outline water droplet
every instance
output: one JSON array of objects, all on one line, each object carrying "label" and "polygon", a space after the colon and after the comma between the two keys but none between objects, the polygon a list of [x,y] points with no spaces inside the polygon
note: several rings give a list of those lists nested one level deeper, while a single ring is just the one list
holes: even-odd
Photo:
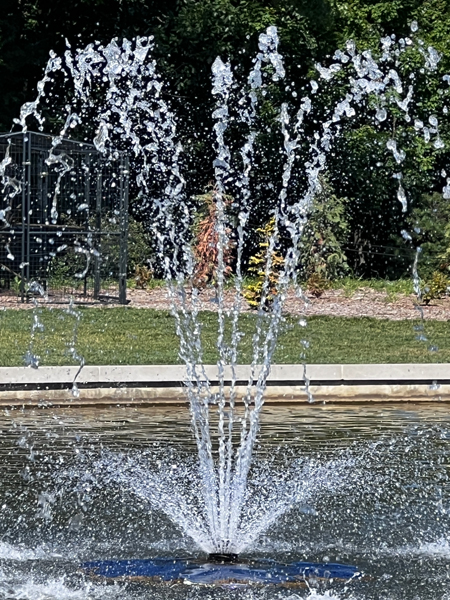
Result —
[{"label": "water droplet", "polygon": [[375,115],[376,119],[380,122],[383,122],[387,117],[387,113],[386,109],[382,108],[378,108]]},{"label": "water droplet", "polygon": [[403,187],[400,183],[397,194],[397,197],[400,202],[402,206],[402,212],[406,212],[407,210],[407,200],[405,192]]}]

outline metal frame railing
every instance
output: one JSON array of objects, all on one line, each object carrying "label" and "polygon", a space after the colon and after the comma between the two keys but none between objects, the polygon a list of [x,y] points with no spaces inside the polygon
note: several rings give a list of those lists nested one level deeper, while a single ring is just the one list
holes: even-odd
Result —
[{"label": "metal frame railing", "polygon": [[[29,298],[30,282],[36,280],[51,293],[55,301],[66,299],[71,290],[51,289],[51,270],[56,261],[70,258],[70,251],[85,254],[87,267],[81,292],[77,292],[77,301],[101,300],[103,294],[122,304],[126,304],[126,285],[128,234],[129,162],[125,153],[117,153],[115,157],[107,159],[91,145],[66,139],[52,147],[53,136],[34,132],[0,134],[0,163],[8,147],[12,163],[6,166],[0,197],[0,208],[3,212],[3,228],[0,221],[0,271],[8,289],[13,279],[19,279],[19,294],[23,303]],[[72,167],[61,174],[60,165],[47,164],[51,152]],[[52,219],[51,211],[55,200],[60,214],[57,219]],[[74,288],[79,290],[78,274],[73,272]],[[109,284],[109,294],[105,292],[105,281]]]}]

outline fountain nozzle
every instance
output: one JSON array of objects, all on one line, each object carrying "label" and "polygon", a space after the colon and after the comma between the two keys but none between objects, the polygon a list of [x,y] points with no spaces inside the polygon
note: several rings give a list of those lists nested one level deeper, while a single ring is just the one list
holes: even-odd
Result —
[{"label": "fountain nozzle", "polygon": [[223,564],[233,564],[238,562],[238,555],[231,553],[212,553],[208,555],[208,562]]}]

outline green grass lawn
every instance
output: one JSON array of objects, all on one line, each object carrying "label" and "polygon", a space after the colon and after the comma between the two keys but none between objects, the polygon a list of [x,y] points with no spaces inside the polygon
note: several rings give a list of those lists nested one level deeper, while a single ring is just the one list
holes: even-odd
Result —
[{"label": "green grass lawn", "polygon": [[[297,319],[289,318],[283,323],[274,362],[285,363],[301,362],[302,340],[309,342],[307,361],[313,363],[349,363],[450,362],[450,325],[446,322],[426,321],[424,330],[429,342],[417,341],[414,326],[418,322],[378,320],[369,318],[311,317],[306,327],[300,327]],[[175,332],[174,320],[169,312],[148,309],[118,308],[102,309],[79,309],[82,314],[76,348],[89,365],[112,364],[178,364],[178,339]],[[74,318],[59,309],[43,309],[40,318],[44,325],[43,332],[36,332],[33,351],[41,357],[40,365],[55,365],[74,364],[67,351],[72,339]],[[23,357],[29,347],[33,312],[8,310],[0,313],[0,366],[24,365]],[[201,313],[205,363],[216,362],[217,316],[212,313]],[[255,314],[241,315],[241,327],[244,332],[239,362],[245,363],[250,360],[255,319]],[[433,353],[427,349],[433,344],[440,349]]]},{"label": "green grass lawn", "polygon": [[391,281],[383,279],[359,279],[351,277],[344,277],[346,278],[337,279],[331,282],[331,286],[333,289],[342,290],[347,297],[352,297],[356,291],[366,288],[374,290],[378,292],[385,292],[388,296],[388,301],[393,301],[400,295],[408,295],[414,293],[412,278],[405,279],[393,280]]}]

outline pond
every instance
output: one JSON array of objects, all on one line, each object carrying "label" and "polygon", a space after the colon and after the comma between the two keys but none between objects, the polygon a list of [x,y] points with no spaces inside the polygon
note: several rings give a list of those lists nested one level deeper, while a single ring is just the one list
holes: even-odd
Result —
[{"label": "pond", "polygon": [[229,598],[311,598],[411,600],[447,600],[450,586],[450,407],[442,403],[414,404],[380,405],[265,406],[259,440],[249,481],[249,495],[242,517],[250,542],[241,559],[272,558],[288,564],[295,561],[336,562],[358,566],[367,577],[348,583],[311,581],[309,589],[268,586],[237,589],[180,584],[175,585],[128,583],[107,584],[89,579],[79,568],[83,561],[161,557],[204,558],[187,531],[170,520],[180,500],[192,511],[193,521],[202,512],[198,496],[197,451],[190,428],[188,407],[81,407],[4,410],[0,415],[0,598],[40,599]]}]

